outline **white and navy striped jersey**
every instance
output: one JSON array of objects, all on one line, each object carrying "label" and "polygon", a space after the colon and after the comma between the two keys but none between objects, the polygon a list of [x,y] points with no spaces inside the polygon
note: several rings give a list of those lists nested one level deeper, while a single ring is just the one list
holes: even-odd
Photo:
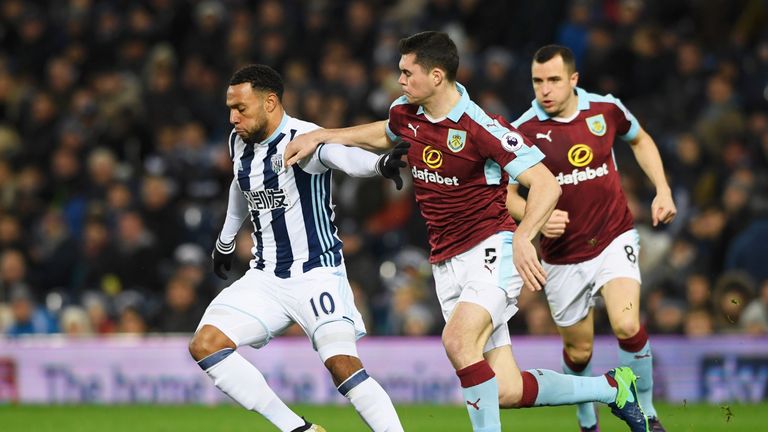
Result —
[{"label": "white and navy striped jersey", "polygon": [[284,148],[295,136],[319,128],[315,124],[290,117],[286,113],[279,126],[271,136],[259,143],[247,144],[233,130],[228,138],[229,150],[233,163],[234,176],[227,216],[219,241],[230,244],[240,226],[245,212],[250,216],[254,229],[251,268],[271,272],[284,279],[304,272],[316,267],[336,267],[343,263],[342,245],[333,222],[334,214],[331,198],[331,171],[315,158],[302,168],[298,164],[284,170]]}]

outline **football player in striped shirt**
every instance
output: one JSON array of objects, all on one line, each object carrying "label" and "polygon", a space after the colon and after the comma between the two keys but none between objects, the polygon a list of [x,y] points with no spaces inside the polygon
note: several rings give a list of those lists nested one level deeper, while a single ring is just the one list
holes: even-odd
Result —
[{"label": "football player in striped shirt", "polygon": [[[621,102],[613,96],[595,95],[577,87],[578,80],[573,53],[565,46],[549,45],[537,50],[532,63],[532,81],[536,97],[530,109],[512,124],[533,141],[547,155],[543,162],[557,178],[563,192],[556,209],[542,229],[541,248],[543,265],[548,275],[545,291],[553,317],[564,341],[563,370],[569,374],[590,376],[594,332],[593,315],[594,297],[602,295],[613,331],[618,339],[618,353],[621,364],[631,367],[637,375],[638,396],[653,431],[664,432],[652,402],[653,382],[651,349],[648,336],[640,321],[639,306],[640,302],[639,239],[621,184],[613,153],[614,140],[618,138],[629,143],[639,164],[656,188],[657,193],[651,207],[653,225],[672,222],[676,210],[658,150],[653,140]],[[582,431],[596,431],[598,426],[593,403],[579,405],[577,418]],[[527,202],[517,193],[517,185],[510,185],[508,206],[515,219],[523,216]]]},{"label": "football player in striped shirt", "polygon": [[360,312],[356,309],[344,265],[341,242],[333,222],[334,216],[331,198],[331,168],[341,170],[353,176],[371,176],[379,174],[394,180],[399,189],[403,184],[398,169],[406,164],[398,159],[406,150],[402,147],[380,156],[360,149],[334,144],[324,145],[297,165],[286,168],[282,163],[285,145],[297,136],[318,128],[314,124],[290,117],[282,107],[283,82],[279,74],[265,65],[251,65],[238,70],[231,79],[227,92],[227,103],[233,128],[228,141],[234,176],[230,189],[226,218],[213,253],[215,274],[224,279],[230,267],[235,246],[234,239],[243,221],[249,216],[253,225],[253,258],[246,274],[223,290],[209,305],[190,343],[190,353],[218,388],[249,410],[257,411],[282,431],[324,431],[322,427],[307,422],[283,403],[268,385],[260,371],[235,351],[240,346],[264,347],[273,338],[295,322],[301,326],[330,373],[339,392],[349,399],[368,426],[375,431],[403,431],[400,421],[389,397],[381,386],[366,372],[357,353],[356,340],[366,333]]}]

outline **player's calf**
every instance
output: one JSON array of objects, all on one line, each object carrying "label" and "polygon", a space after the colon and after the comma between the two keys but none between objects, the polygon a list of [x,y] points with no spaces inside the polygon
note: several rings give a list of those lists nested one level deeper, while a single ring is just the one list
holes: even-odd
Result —
[{"label": "player's calf", "polygon": [[379,383],[369,376],[357,354],[354,327],[349,321],[333,321],[324,324],[315,331],[314,342],[319,355],[332,375],[338,391],[348,399],[371,429],[375,431],[398,432],[403,430],[391,400]]},{"label": "player's calf", "polygon": [[498,381],[499,389],[499,407],[506,409],[520,407],[520,401],[522,400],[525,390],[523,386],[522,376],[519,374],[507,374],[506,376],[499,374],[496,375]]},{"label": "player's calf", "polygon": [[215,327],[206,325],[197,332],[190,343],[189,349],[199,366],[213,381],[217,387],[246,409],[260,413],[282,431],[307,430],[313,429],[300,429],[307,423],[283,403],[268,385],[260,371],[236,352],[236,344]]}]

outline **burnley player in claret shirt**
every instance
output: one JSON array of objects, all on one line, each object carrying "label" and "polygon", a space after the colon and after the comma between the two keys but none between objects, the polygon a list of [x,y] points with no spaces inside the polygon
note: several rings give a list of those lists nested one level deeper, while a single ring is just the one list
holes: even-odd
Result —
[{"label": "burnley player in claret shirt", "polygon": [[[621,184],[613,153],[616,138],[629,143],[639,164],[656,188],[657,194],[651,206],[653,225],[671,222],[676,212],[659,153],[653,140],[640,126],[636,119],[619,100],[612,96],[595,95],[577,87],[578,77],[572,52],[566,47],[550,45],[537,50],[532,65],[532,81],[536,97],[530,109],[512,123],[547,155],[543,162],[555,176],[562,188],[562,195],[550,218],[541,231],[542,264],[548,275],[545,290],[552,314],[564,341],[563,370],[569,374],[590,376],[593,339],[593,306],[596,295],[603,295],[611,326],[618,340],[620,362],[636,371],[640,403],[648,418],[651,430],[658,432],[663,430],[652,402],[652,354],[646,331],[640,324],[639,307],[640,300],[639,239]],[[582,431],[596,431],[598,427],[593,403],[579,405],[577,416]],[[517,193],[517,186],[512,184],[506,203],[515,219],[523,216],[527,203]]]},{"label": "burnley player in claret shirt", "polygon": [[[571,404],[590,401],[604,402],[636,432],[647,432],[647,421],[637,401],[635,377],[630,368],[616,368],[599,377],[578,377],[544,369],[520,371],[513,356],[507,322],[517,312],[517,299],[523,286],[539,291],[546,278],[531,241],[547,220],[561,192],[556,179],[542,163],[542,153],[509,124],[489,116],[471,100],[467,89],[455,81],[459,61],[455,44],[444,32],[422,32],[400,41],[399,82],[404,94],[391,105],[388,120],[349,128],[314,131],[298,137],[285,148],[287,165],[310,154],[319,143],[327,141],[373,149],[408,146],[407,160],[410,165],[416,199],[427,225],[431,250],[430,258],[438,297],[446,323],[442,336],[444,348],[459,378],[473,431],[496,432],[501,430],[499,407],[508,408]],[[530,200],[517,226],[505,206],[508,177],[530,188]]]}]

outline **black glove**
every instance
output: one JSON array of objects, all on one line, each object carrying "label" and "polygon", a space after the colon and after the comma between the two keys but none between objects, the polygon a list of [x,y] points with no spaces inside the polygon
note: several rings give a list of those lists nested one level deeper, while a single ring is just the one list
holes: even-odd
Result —
[{"label": "black glove", "polygon": [[378,160],[377,165],[377,169],[380,175],[393,180],[398,190],[402,189],[403,183],[400,173],[400,168],[406,167],[407,163],[400,158],[407,153],[411,144],[405,141],[403,141],[398,144],[390,151],[381,155]]},{"label": "black glove", "polygon": [[[218,238],[215,247],[211,254],[213,261],[213,269],[215,274],[220,278],[224,280],[228,279],[224,271],[230,271],[232,262],[234,256],[235,244],[234,240],[230,243],[224,243]],[[223,266],[224,270],[222,270]]]}]

